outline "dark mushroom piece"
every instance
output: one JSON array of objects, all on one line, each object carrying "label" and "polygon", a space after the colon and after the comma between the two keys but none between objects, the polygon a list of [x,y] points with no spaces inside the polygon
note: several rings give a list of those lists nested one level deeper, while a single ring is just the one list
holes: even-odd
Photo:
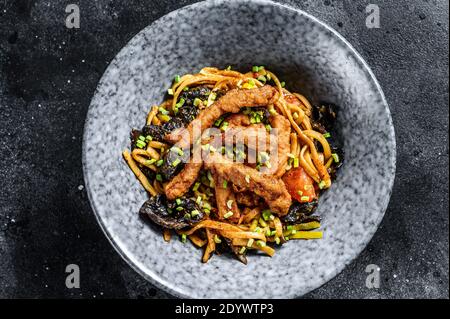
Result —
[{"label": "dark mushroom piece", "polygon": [[317,199],[312,201],[305,203],[294,202],[290,207],[287,215],[281,217],[282,222],[286,224],[294,224],[303,223],[311,221],[320,221],[320,218],[317,216],[311,216],[317,207],[318,203]]},{"label": "dark mushroom piece", "polygon": [[146,216],[155,223],[165,228],[177,230],[194,225],[203,219],[204,214],[194,200],[184,197],[171,202],[168,202],[164,195],[157,195],[149,199],[144,203],[139,212],[141,216]]}]

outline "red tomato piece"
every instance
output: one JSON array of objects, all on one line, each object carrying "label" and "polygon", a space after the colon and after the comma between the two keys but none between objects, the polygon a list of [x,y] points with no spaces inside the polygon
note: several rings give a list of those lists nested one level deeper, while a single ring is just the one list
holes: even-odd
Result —
[{"label": "red tomato piece", "polygon": [[316,198],[316,193],[314,185],[314,181],[306,172],[302,167],[290,169],[287,173],[285,173],[282,179],[285,184],[288,191],[293,198],[300,202],[310,202]]}]

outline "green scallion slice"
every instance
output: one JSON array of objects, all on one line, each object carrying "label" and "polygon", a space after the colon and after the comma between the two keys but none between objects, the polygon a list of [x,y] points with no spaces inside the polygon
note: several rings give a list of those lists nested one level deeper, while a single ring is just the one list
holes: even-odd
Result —
[{"label": "green scallion slice", "polygon": [[200,182],[197,182],[194,184],[193,191],[197,191],[201,184]]},{"label": "green scallion slice", "polygon": [[332,153],[332,156],[335,162],[338,163],[339,161],[339,157],[337,153]]},{"label": "green scallion slice", "polygon": [[172,166],[175,167],[182,162],[181,161],[178,157],[177,159],[174,159],[176,160],[172,162]]},{"label": "green scallion slice", "polygon": [[232,216],[233,216],[233,212],[231,211],[227,212],[226,215],[225,213],[223,217],[225,218],[223,219],[227,219]]}]

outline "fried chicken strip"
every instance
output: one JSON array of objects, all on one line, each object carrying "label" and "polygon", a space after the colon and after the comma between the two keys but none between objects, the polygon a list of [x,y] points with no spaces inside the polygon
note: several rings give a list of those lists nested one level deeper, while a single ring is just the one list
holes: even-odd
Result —
[{"label": "fried chicken strip", "polygon": [[223,115],[227,113],[238,113],[242,107],[258,107],[265,106],[273,102],[277,93],[276,89],[266,84],[265,86],[258,88],[246,90],[240,89],[234,89],[229,91],[209,107],[205,109],[185,128],[180,128],[170,133],[165,136],[165,140],[174,144],[178,142],[177,146],[183,149],[193,143],[194,137],[194,129],[199,128],[200,132],[195,132],[200,134],[206,129],[212,126],[215,121]]},{"label": "fried chicken strip", "polygon": [[231,185],[228,185],[228,182],[213,169],[212,170],[212,174],[214,179],[215,185],[215,195],[218,211],[218,215],[220,219],[225,219],[225,215],[230,212],[234,214],[226,219],[237,223],[240,217],[240,211],[237,204],[236,198]]},{"label": "fried chicken strip", "polygon": [[272,163],[273,166],[276,167],[276,171],[273,176],[279,177],[283,176],[286,171],[286,166],[288,159],[288,154],[290,151],[290,135],[291,125],[288,119],[281,115],[277,114],[270,116],[269,120],[271,124],[272,128],[277,129],[277,163]]},{"label": "fried chicken strip", "polygon": [[217,174],[231,182],[243,191],[250,190],[265,200],[271,210],[281,216],[283,216],[287,214],[292,201],[291,197],[281,179],[269,175],[265,175],[252,168],[239,163],[234,163],[230,160],[215,152],[204,155],[205,167],[209,169],[213,169]]},{"label": "fried chicken strip", "polygon": [[203,165],[203,163],[194,162],[190,161],[192,162],[187,163],[181,172],[177,175],[168,183],[165,185],[164,189],[166,196],[169,200],[173,200],[180,197],[186,193],[187,193],[192,184],[195,182]]}]

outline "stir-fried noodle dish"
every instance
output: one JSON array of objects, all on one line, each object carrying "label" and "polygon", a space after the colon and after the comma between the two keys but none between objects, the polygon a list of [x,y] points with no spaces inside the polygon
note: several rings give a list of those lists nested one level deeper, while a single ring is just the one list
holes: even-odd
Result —
[{"label": "stir-fried noodle dish", "polygon": [[343,158],[333,128],[337,114],[337,107],[330,103],[319,103],[313,106],[303,94],[288,91],[276,75],[262,66],[254,66],[245,74],[228,68],[224,69],[206,67],[196,74],[176,75],[163,104],[151,106],[141,130],[133,129],[131,133],[131,152],[125,149],[123,157],[149,195],[149,199],[145,202],[140,210],[140,215],[161,226],[164,240],[169,242],[174,234],[184,243],[189,241],[204,250],[202,261],[207,262],[213,253],[219,254],[229,252],[242,262],[247,264],[247,252],[260,252],[273,257],[276,247],[294,239],[300,240],[321,239],[322,235],[320,217],[313,214],[317,206],[320,194],[330,187]]}]

